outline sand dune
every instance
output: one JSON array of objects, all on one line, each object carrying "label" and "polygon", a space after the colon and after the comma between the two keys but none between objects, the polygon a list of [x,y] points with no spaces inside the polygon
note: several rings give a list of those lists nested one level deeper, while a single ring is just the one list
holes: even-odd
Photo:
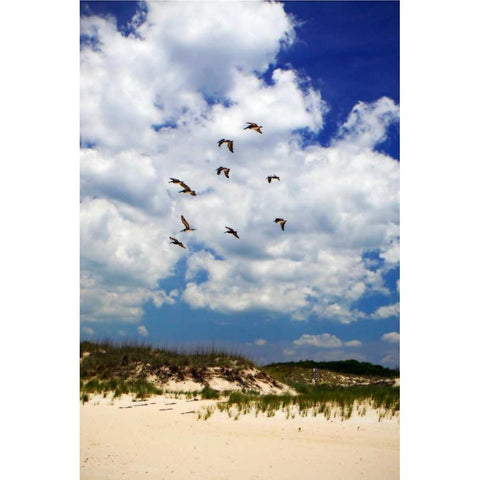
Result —
[{"label": "sand dune", "polygon": [[215,404],[214,400],[191,401],[165,396],[150,397],[146,401],[134,402],[127,395],[114,402],[99,396],[81,406],[81,480],[153,479],[160,480],[180,479],[230,480],[269,479],[284,480],[298,478],[305,480],[354,480],[358,479],[387,480],[399,478],[399,416],[378,422],[378,413],[371,411],[361,418],[354,413],[351,419],[342,422],[339,417],[327,421],[323,416],[286,418],[284,413],[279,412],[273,417],[252,414],[242,415],[236,420],[217,410],[208,420],[198,420],[197,412]]}]

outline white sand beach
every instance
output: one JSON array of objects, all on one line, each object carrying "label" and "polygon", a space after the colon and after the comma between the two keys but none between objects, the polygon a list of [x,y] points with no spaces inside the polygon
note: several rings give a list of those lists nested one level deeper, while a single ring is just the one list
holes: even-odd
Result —
[{"label": "white sand beach", "polygon": [[342,421],[338,416],[327,421],[323,416],[286,418],[284,412],[279,412],[273,417],[251,413],[239,416],[237,421],[217,409],[207,420],[199,419],[196,412],[215,404],[214,400],[193,401],[164,395],[152,397],[140,402],[134,402],[126,396],[114,401],[99,396],[80,406],[80,462],[81,480],[153,479],[160,480],[204,479],[209,480],[243,480],[264,479],[291,480],[297,478],[304,480],[357,480],[388,480],[399,479],[399,416],[378,420],[378,414],[372,409],[363,417],[354,413],[350,419]]}]

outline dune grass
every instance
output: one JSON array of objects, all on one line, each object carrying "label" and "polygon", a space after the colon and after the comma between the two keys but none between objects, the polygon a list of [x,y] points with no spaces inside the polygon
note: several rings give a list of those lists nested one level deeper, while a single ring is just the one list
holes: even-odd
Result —
[{"label": "dune grass", "polygon": [[81,380],[80,385],[81,400],[85,402],[85,395],[94,394],[105,394],[113,391],[113,398],[119,397],[123,394],[134,394],[135,398],[142,399],[146,398],[152,395],[159,395],[163,393],[163,390],[158,388],[146,380],[139,379],[129,381],[121,379],[113,378],[106,380],[101,380],[95,378],[85,381]]},{"label": "dune grass", "polygon": [[311,372],[310,365],[303,367],[299,374],[299,365],[281,364],[281,368],[275,365],[265,370],[275,379],[285,383],[295,390],[295,394],[261,394],[255,390],[229,391],[220,392],[206,385],[203,389],[193,392],[168,392],[152,384],[148,379],[149,375],[163,375],[167,378],[182,380],[185,372],[192,378],[202,383],[202,376],[206,367],[245,368],[256,367],[252,361],[238,354],[226,352],[213,347],[197,347],[190,349],[168,349],[139,344],[124,344],[81,342],[80,347],[81,362],[80,367],[80,400],[85,403],[92,394],[113,394],[113,398],[126,394],[134,395],[136,399],[167,393],[176,397],[198,398],[218,401],[215,405],[207,407],[199,412],[198,418],[208,419],[217,410],[227,412],[232,419],[238,420],[240,415],[251,412],[272,417],[279,411],[284,412],[287,418],[294,418],[298,415],[323,415],[327,420],[338,415],[342,419],[349,419],[354,411],[361,415],[365,415],[368,407],[378,410],[379,419],[395,415],[400,409],[399,388],[386,384],[356,385],[352,386],[320,385],[316,388],[303,374],[303,370]]},{"label": "dune grass", "polygon": [[[275,416],[277,412],[284,412],[287,419],[297,416],[315,416],[322,415],[328,420],[338,416],[342,421],[350,418],[355,410],[360,417],[366,415],[368,408],[376,410],[379,420],[388,417],[393,417],[400,409],[399,387],[393,387],[386,385],[352,386],[346,387],[320,387],[316,390],[308,385],[304,385],[297,394],[260,394],[256,392],[230,392],[227,396],[222,396],[221,401],[217,403],[217,409],[221,412],[226,412],[228,416],[236,420],[243,414],[254,412],[256,416],[260,414],[269,417]],[[209,406],[208,414],[205,408],[203,413],[199,413],[199,418],[206,419],[213,415]]]},{"label": "dune grass", "polygon": [[81,342],[80,347],[80,354],[82,358],[88,352],[88,356],[83,358],[81,366],[81,378],[87,375],[98,374],[110,374],[125,371],[125,367],[141,363],[147,365],[153,369],[164,366],[183,367],[212,367],[216,366],[244,368],[253,367],[254,363],[241,354],[225,351],[214,346],[198,346],[183,349],[159,347],[137,343],[115,343],[106,341],[101,343]]},{"label": "dune grass", "polygon": [[[236,368],[236,369],[253,367],[253,362],[241,355],[225,351],[212,346],[199,346],[188,349],[176,349],[156,347],[137,343],[116,344],[112,342],[105,341],[100,343],[88,342],[80,342],[80,394],[83,402],[91,394],[105,394],[112,391],[115,398],[124,394],[134,394],[138,398],[145,398],[151,395],[160,394],[164,392],[147,380],[150,375],[180,380],[184,380],[186,375],[202,384],[205,368],[212,367]],[[215,390],[205,387],[202,391],[196,392],[203,398],[218,398],[218,394]]]},{"label": "dune grass", "polygon": [[348,360],[321,362],[306,360],[295,362],[287,362],[268,364],[262,368],[271,375],[276,375],[284,379],[303,378],[305,374],[311,378],[311,373],[313,368],[351,375],[361,375],[370,377],[385,378],[395,378],[400,376],[399,369],[392,369],[366,362],[360,362],[353,359]]}]

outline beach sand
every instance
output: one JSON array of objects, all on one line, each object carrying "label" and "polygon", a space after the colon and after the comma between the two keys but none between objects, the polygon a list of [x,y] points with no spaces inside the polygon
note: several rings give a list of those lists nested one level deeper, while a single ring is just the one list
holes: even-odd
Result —
[{"label": "beach sand", "polygon": [[140,402],[133,402],[127,395],[114,402],[99,396],[80,406],[80,480],[154,479],[159,480],[248,480],[253,479],[298,480],[356,480],[386,480],[399,479],[399,416],[378,421],[378,415],[373,409],[362,417],[353,414],[351,419],[342,421],[337,417],[327,421],[323,416],[286,418],[284,413],[278,412],[273,418],[260,414],[256,417],[253,413],[242,415],[236,420],[217,410],[206,420],[198,420],[198,414],[184,412],[202,411],[216,402],[212,400],[191,401],[167,396],[155,396]]}]

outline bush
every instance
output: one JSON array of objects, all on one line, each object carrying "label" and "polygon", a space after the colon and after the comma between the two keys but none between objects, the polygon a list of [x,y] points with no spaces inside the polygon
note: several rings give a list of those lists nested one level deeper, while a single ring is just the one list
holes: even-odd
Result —
[{"label": "bush", "polygon": [[218,391],[207,386],[200,392],[201,397],[204,399],[218,399],[220,395],[219,396],[219,391]]}]

